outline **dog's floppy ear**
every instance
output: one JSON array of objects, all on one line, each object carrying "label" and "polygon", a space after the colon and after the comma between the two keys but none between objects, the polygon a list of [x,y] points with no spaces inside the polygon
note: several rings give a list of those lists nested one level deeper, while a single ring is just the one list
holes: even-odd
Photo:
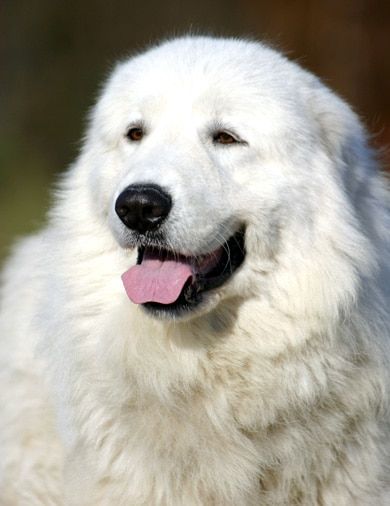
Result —
[{"label": "dog's floppy ear", "polygon": [[332,161],[351,200],[354,203],[367,193],[372,184],[377,179],[378,167],[374,150],[369,147],[369,137],[363,125],[358,116],[346,102],[324,86],[313,89],[313,99],[312,104],[316,122],[319,128],[321,141],[328,155]]},{"label": "dog's floppy ear", "polygon": [[[340,183],[344,188],[344,194],[348,200],[357,227],[364,237],[368,238],[370,247],[376,247],[380,252],[389,251],[389,232],[390,222],[389,218],[390,204],[389,186],[380,169],[377,152],[369,144],[369,137],[362,123],[357,115],[344,101],[325,87],[315,89],[314,98],[314,107],[317,123],[320,129],[320,136]],[[386,263],[386,255],[375,256],[373,251],[370,258],[375,259],[382,265],[383,273],[381,280],[384,292],[389,292],[388,281],[390,275],[388,263]]]}]

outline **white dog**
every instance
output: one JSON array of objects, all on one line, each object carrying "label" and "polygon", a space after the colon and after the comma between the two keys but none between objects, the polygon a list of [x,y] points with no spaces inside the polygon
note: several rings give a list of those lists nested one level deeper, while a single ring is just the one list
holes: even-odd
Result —
[{"label": "white dog", "polygon": [[368,506],[390,505],[389,349],[389,244],[390,216],[388,195],[359,120],[347,105],[310,74],[271,49],[254,42],[196,37],[170,41],[117,66],[93,112],[81,156],[63,179],[46,229],[21,243],[4,272],[1,322],[0,505],[165,506]]}]

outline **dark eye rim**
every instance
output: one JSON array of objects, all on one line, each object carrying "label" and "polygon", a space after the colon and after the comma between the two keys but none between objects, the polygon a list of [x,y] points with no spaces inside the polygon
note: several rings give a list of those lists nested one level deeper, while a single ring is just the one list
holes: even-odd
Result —
[{"label": "dark eye rim", "polygon": [[133,126],[129,128],[128,128],[126,132],[125,136],[129,141],[134,142],[138,142],[142,140],[145,134],[144,128],[141,126]]},{"label": "dark eye rim", "polygon": [[212,140],[215,145],[229,146],[237,144],[245,145],[247,144],[244,140],[240,139],[237,135],[228,130],[222,129],[218,129],[212,133]]}]

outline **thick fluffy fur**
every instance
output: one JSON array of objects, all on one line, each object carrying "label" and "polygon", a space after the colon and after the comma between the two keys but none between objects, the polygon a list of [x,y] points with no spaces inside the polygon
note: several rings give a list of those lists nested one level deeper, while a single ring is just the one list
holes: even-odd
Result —
[{"label": "thick fluffy fur", "polygon": [[[202,37],[188,37],[168,42],[117,66],[91,116],[90,127],[79,159],[65,176],[46,229],[21,243],[4,272],[1,320],[0,505],[145,506],[250,506],[259,505],[384,506],[390,504],[389,350],[389,199],[361,124],[350,108],[313,76],[274,51],[258,43]],[[156,182],[170,191],[175,205],[163,228],[174,251],[193,255],[211,251],[241,225],[245,226],[246,260],[239,270],[196,311],[185,318],[156,319],[128,300],[119,277],[135,262],[135,252],[127,247],[128,235],[113,210],[116,196],[130,183]],[[234,132],[243,142],[225,146],[212,141],[212,133],[219,129]],[[142,123],[146,136],[139,142],[130,142],[125,135],[129,125]]]}]

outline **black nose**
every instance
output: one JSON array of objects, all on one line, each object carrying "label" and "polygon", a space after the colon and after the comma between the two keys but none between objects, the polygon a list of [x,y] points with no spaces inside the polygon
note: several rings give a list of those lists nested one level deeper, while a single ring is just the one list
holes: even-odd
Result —
[{"label": "black nose", "polygon": [[115,210],[120,219],[127,227],[140,233],[157,229],[168,215],[172,206],[172,198],[160,186],[152,184],[135,184],[127,187],[118,197],[115,204]]}]

